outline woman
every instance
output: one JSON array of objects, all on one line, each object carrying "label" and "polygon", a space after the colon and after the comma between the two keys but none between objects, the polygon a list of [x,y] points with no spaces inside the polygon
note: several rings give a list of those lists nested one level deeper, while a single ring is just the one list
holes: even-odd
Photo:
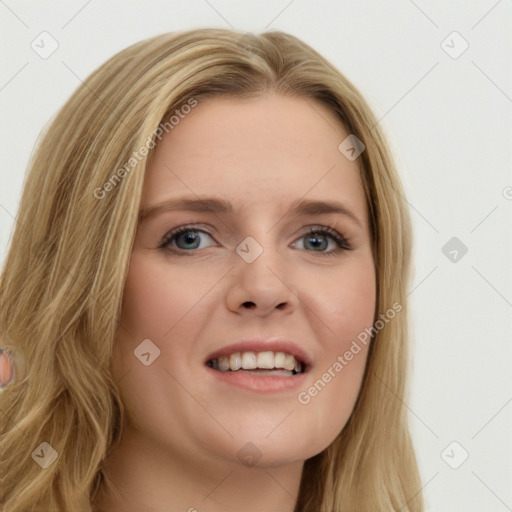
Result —
[{"label": "woman", "polygon": [[406,422],[407,308],[406,291],[410,277],[411,228],[401,185],[377,122],[360,93],[324,57],[293,36],[274,31],[255,36],[219,28],[156,36],[119,52],[90,76],[65,105],[41,141],[31,165],[1,283],[0,329],[3,346],[16,360],[16,379],[0,396],[2,483],[0,501],[3,511],[178,511],[279,510],[283,512],[422,511],[421,485]]}]

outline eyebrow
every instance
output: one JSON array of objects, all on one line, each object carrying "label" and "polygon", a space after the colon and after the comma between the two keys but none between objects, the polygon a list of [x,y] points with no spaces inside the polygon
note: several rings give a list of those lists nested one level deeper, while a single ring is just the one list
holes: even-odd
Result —
[{"label": "eyebrow", "polygon": [[[139,223],[150,218],[162,213],[170,211],[188,211],[218,213],[232,213],[234,209],[230,202],[222,199],[210,198],[201,199],[185,198],[172,199],[147,208],[139,210]],[[302,200],[300,199],[293,202],[287,215],[295,215],[300,216],[330,214],[340,214],[350,219],[360,227],[363,228],[361,220],[349,209],[341,203],[333,201],[309,200]]]}]

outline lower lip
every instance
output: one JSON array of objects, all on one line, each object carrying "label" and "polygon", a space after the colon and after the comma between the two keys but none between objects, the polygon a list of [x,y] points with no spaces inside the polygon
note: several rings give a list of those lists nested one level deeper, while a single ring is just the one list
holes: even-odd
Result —
[{"label": "lower lip", "polygon": [[223,371],[215,370],[207,366],[206,369],[216,378],[224,383],[248,390],[261,393],[276,393],[294,390],[304,385],[307,376],[306,372],[292,376],[266,375],[257,375],[240,372]]}]

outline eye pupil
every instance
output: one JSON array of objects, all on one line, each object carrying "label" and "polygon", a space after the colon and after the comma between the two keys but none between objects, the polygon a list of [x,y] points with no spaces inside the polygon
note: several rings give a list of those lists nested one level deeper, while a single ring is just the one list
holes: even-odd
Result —
[{"label": "eye pupil", "polygon": [[322,235],[312,234],[314,235],[309,235],[307,238],[308,241],[312,241],[312,244],[313,248],[321,248],[322,244],[324,249],[327,248],[325,237],[326,236]]},{"label": "eye pupil", "polygon": [[179,237],[178,238],[179,241],[180,239],[185,240],[185,244],[192,244],[199,241],[199,237],[198,237],[197,233],[196,233],[189,231],[185,233],[184,233]]}]

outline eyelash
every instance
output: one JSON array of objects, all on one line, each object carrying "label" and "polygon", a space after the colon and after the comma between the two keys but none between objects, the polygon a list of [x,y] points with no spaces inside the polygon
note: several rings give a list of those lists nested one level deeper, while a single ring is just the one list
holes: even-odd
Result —
[{"label": "eyelash", "polygon": [[[348,239],[333,228],[326,226],[312,226],[307,232],[302,235],[299,239],[309,236],[318,235],[326,236],[327,235],[335,241],[338,247],[328,252],[306,251],[319,254],[323,256],[335,256],[344,251],[350,251],[352,248],[349,239]],[[171,248],[170,243],[179,235],[187,232],[204,233],[213,238],[212,234],[206,230],[200,229],[196,226],[187,225],[179,227],[166,234],[163,238],[158,248],[171,251],[178,255],[184,255],[189,256],[194,254],[198,249],[187,250],[176,248]]]}]

